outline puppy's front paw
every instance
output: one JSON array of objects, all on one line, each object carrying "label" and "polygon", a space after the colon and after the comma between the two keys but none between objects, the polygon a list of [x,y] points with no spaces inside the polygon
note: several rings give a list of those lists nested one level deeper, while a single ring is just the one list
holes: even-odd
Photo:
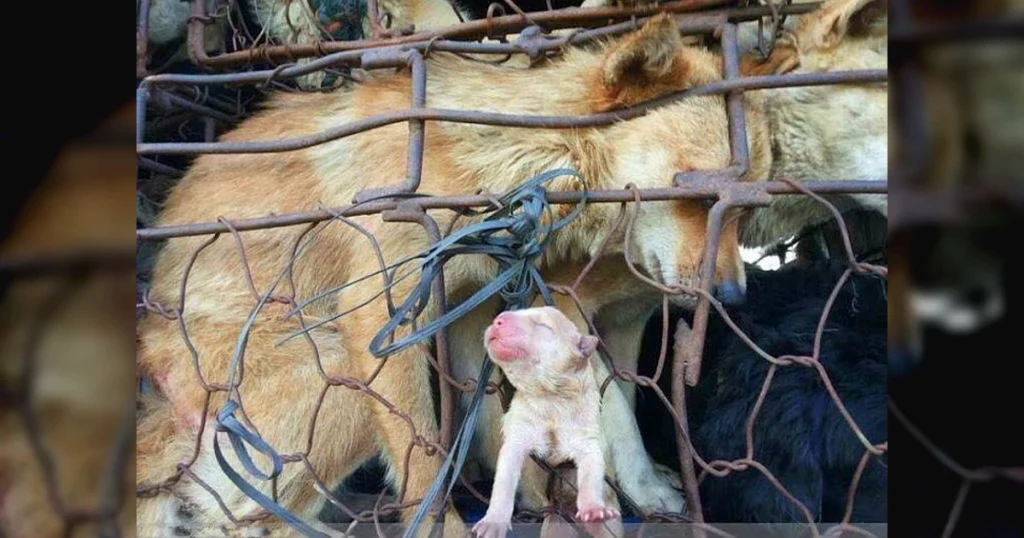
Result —
[{"label": "puppy's front paw", "polygon": [[511,521],[498,521],[490,520],[485,517],[476,523],[472,529],[473,534],[478,538],[504,538],[507,532],[511,527]]},{"label": "puppy's front paw", "polygon": [[620,515],[618,511],[607,507],[603,505],[585,505],[580,505],[575,516],[577,520],[587,523],[594,522],[600,522],[612,519],[618,518]]}]

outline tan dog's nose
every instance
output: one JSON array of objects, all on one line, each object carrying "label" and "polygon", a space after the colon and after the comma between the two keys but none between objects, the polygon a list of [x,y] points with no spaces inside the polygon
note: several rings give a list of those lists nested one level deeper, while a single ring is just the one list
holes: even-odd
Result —
[{"label": "tan dog's nose", "polygon": [[715,288],[714,295],[722,304],[729,306],[735,306],[742,305],[745,301],[745,296],[746,292],[737,280],[731,279],[718,284]]}]

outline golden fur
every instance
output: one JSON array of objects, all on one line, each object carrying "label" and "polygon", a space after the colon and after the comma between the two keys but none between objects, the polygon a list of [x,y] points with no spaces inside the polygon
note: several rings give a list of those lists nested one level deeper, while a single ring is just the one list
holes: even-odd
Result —
[{"label": "golden fur", "polygon": [[[546,131],[435,122],[426,126],[426,154],[421,191],[439,194],[472,192],[482,186],[499,193],[538,173],[568,165],[582,171],[590,189],[670,186],[676,170],[724,168],[729,161],[723,98],[704,96],[677,102],[635,120],[593,129]],[[511,113],[580,114],[603,110],[630,94],[647,96],[629,63],[610,61],[629,50],[665,92],[712,81],[720,76],[720,60],[707,52],[683,47],[666,56],[662,38],[676,33],[670,19],[660,19],[641,32],[612,43],[598,51],[571,51],[564,59],[539,70],[516,70],[488,66],[444,54],[431,55],[428,68],[428,104],[443,108],[473,108]],[[361,189],[395,183],[404,169],[406,126],[392,125],[308,149],[283,154],[202,156],[170,195],[160,224],[202,221],[224,215],[237,218],[309,209],[317,204],[344,205]],[[322,383],[306,342],[299,338],[277,346],[277,339],[298,328],[297,319],[285,319],[286,305],[270,304],[262,312],[248,341],[242,399],[248,417],[276,449],[286,454],[305,449],[305,424]],[[221,240],[204,250],[189,276],[184,313],[191,340],[199,351],[202,374],[210,382],[224,382],[238,331],[255,303],[232,242]],[[393,478],[401,485],[406,471],[399,467],[410,439],[407,423],[353,391],[337,387],[328,392],[323,410],[319,417],[310,461],[324,478],[339,480],[381,448],[391,463]],[[296,136],[408,105],[408,74],[375,74],[349,92],[326,95],[283,95],[223,139],[240,140]],[[692,284],[706,222],[704,203],[687,201],[670,204],[646,204],[635,233],[642,266],[663,281]],[[152,315],[140,325],[140,361],[172,403],[181,436],[196,435],[204,397],[177,325]],[[378,269],[363,237],[336,223],[319,235],[294,268],[298,300]],[[332,327],[312,331],[327,375],[368,377],[381,363],[366,353],[369,340],[386,321],[387,311],[378,299]],[[389,358],[371,387],[410,415],[419,435],[437,436],[428,384],[429,368],[416,349]],[[602,237],[623,231],[610,229],[619,209],[595,204],[553,238],[544,262],[551,269],[585,262]],[[263,290],[285,265],[300,229],[276,229],[243,233],[255,287]],[[190,255],[205,238],[171,240],[160,254],[153,278],[152,298],[166,304],[176,304],[179,284]],[[377,236],[388,261],[426,249],[428,242],[418,225],[383,223],[378,215],[354,219]],[[496,268],[487,261],[455,259],[446,268],[449,303],[455,304],[493,276]],[[316,319],[349,308],[376,292],[380,282],[371,280],[343,292],[338,299],[316,302],[303,313]],[[419,498],[439,469],[440,457],[413,450],[405,498]],[[309,517],[314,490],[300,487],[297,466],[289,466],[279,482],[282,502]],[[257,510],[217,476],[207,449],[196,468],[240,516]],[[766,174],[768,153],[757,100],[750,103],[755,176]],[[201,506],[196,517],[203,522],[224,519],[205,493],[186,481],[177,489]],[[719,266],[725,278],[740,278],[734,226],[726,234]],[[594,309],[617,294],[606,289],[585,299]],[[549,184],[551,189],[581,188],[566,177]],[[611,278],[629,288],[632,277],[624,271]],[[215,393],[211,410],[223,404],[223,393]],[[453,337],[454,363],[463,349]],[[447,527],[465,530],[451,514]],[[436,215],[445,229],[449,214]],[[621,239],[610,243],[621,252]],[[398,285],[398,298],[408,292]],[[364,433],[378,431],[377,440]]]},{"label": "golden fur", "polygon": [[[887,179],[888,170],[888,90],[884,83],[800,87],[763,90],[771,130],[773,158],[771,179],[814,180],[834,179],[857,180]],[[885,0],[831,0],[810,14],[790,18],[792,24],[777,42],[769,58],[759,62],[753,54],[746,56],[742,70],[749,75],[820,72],[887,68],[887,5]],[[764,246],[797,233],[805,226],[834,218],[825,206],[803,195],[776,197],[771,206],[751,211],[743,226],[742,241],[746,247]],[[857,206],[873,209],[887,216],[887,197],[883,195],[843,195],[826,197],[841,210]],[[741,33],[741,48],[751,48],[757,37]],[[756,29],[756,23],[747,23],[747,30]]]},{"label": "golden fur", "polygon": [[[643,117],[594,129],[538,130],[437,122],[427,123],[422,193],[467,194],[481,188],[500,193],[543,171],[568,165],[582,172],[589,189],[669,187],[676,171],[718,169],[730,164],[724,98],[699,95],[654,110]],[[588,114],[720,79],[722,59],[709,51],[683,45],[669,17],[656,17],[639,31],[591,50],[570,50],[561,58],[531,70],[491,66],[440,53],[428,57],[428,106],[525,114]],[[348,204],[360,190],[399,183],[405,167],[407,127],[400,123],[287,154],[202,155],[169,197],[160,225],[260,216]],[[435,440],[437,429],[429,387],[430,368],[419,347],[391,356],[384,365],[367,352],[370,340],[389,318],[377,279],[369,279],[303,309],[306,324],[367,302],[360,310],[311,332],[326,376],[353,376],[364,380],[380,368],[370,387],[408,415],[418,435]],[[613,204],[592,204],[571,224],[554,235],[541,266],[550,282],[569,284],[605,237],[610,249],[578,291],[586,314],[593,317],[612,355],[627,368],[636,361],[638,334],[659,297],[623,267],[623,228],[611,229],[620,209]],[[310,415],[324,382],[307,341],[297,337],[279,345],[279,339],[301,327],[287,305],[272,302],[263,308],[247,341],[241,396],[247,417],[280,453],[304,452]],[[411,438],[409,424],[360,392],[337,386],[327,391],[308,458],[322,480],[330,484],[343,478],[379,450],[385,454],[394,486],[405,484],[404,500],[420,499],[439,469],[442,457],[414,447],[406,470],[403,463]],[[233,239],[225,235],[200,253],[190,273],[184,303],[184,319],[204,380],[224,384],[241,328],[256,303]],[[323,95],[280,95],[223,140],[259,140],[308,134],[409,105],[408,72],[373,73],[352,89]],[[707,204],[699,200],[644,204],[634,230],[634,259],[652,278],[666,284],[694,285],[707,225]],[[140,325],[140,361],[172,406],[158,421],[173,415],[173,428],[141,428],[164,440],[195,439],[205,398],[177,323],[152,315]],[[339,222],[318,233],[293,268],[296,302],[379,269],[365,238]],[[681,502],[658,482],[629,413],[632,393],[612,384],[605,394],[602,416],[612,447],[625,446],[608,470],[630,496],[646,497],[644,509]],[[302,227],[242,232],[246,256],[256,290],[265,290],[287,265]],[[454,374],[457,380],[476,375],[483,352],[480,336],[498,306],[491,300],[449,329]],[[178,288],[191,255],[207,237],[169,240],[154,269],[152,298],[166,305],[178,304]],[[376,215],[352,218],[375,235],[389,263],[430,246],[419,225],[385,222]],[[746,97],[752,180],[768,178],[772,159],[768,118],[763,110],[763,91]],[[477,257],[452,259],[445,271],[448,305],[458,304],[494,276],[497,266]],[[219,493],[237,518],[258,513],[259,508],[228,483],[212,459],[208,437],[193,471]],[[315,493],[299,464],[290,464],[278,481],[280,502],[310,521],[315,518]],[[218,527],[227,521],[208,493],[186,478],[172,492],[193,505],[194,527]],[[154,463],[139,478],[173,473],[174,465],[191,454],[186,442],[139,442],[155,451],[138,456]],[[737,222],[730,218],[716,263],[717,281],[743,281]],[[491,470],[497,453],[500,410],[496,397],[487,397],[476,454]],[[535,466],[524,469],[520,490],[524,507],[538,508],[544,501],[544,476]],[[173,497],[140,500],[151,530],[166,530]],[[467,528],[449,508],[444,533],[461,537]],[[585,323],[571,301],[559,295],[557,306],[581,327]],[[579,189],[568,177],[551,182],[551,190]],[[225,402],[220,391],[211,397],[210,414]],[[408,280],[393,289],[397,301],[408,294]],[[435,212],[441,230],[450,223],[451,213]],[[607,376],[605,365],[597,360],[596,376]],[[289,295],[292,287],[284,283],[275,293]]]}]

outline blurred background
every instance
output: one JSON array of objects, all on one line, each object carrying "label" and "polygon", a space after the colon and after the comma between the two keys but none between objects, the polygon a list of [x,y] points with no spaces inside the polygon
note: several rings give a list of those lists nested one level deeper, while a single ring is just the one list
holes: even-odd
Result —
[{"label": "blurred background", "polygon": [[[894,536],[1024,536],[1024,443],[1021,436],[1024,401],[1017,344],[1022,330],[1021,284],[1013,279],[1024,260],[1017,250],[1024,245],[1024,164],[1024,0],[906,2],[890,0],[891,60],[890,265],[890,528]],[[10,90],[1,129],[6,160],[0,257],[0,536],[134,536],[134,376],[135,248],[133,233],[138,198],[132,41],[133,13],[97,3],[68,3],[53,11],[21,2],[11,7],[9,28],[25,26],[4,58],[15,63],[5,72]],[[50,29],[76,29],[63,37]]]},{"label": "blurred background", "polygon": [[892,106],[890,181],[891,212],[889,225],[890,285],[889,321],[890,347],[890,529],[899,536],[1024,536],[1024,443],[1016,433],[1024,403],[1013,358],[1021,327],[1021,285],[1012,276],[1021,272],[1021,207],[1024,172],[1015,162],[1024,144],[1024,2],[999,0],[979,2],[890,2],[891,75],[890,94]]}]

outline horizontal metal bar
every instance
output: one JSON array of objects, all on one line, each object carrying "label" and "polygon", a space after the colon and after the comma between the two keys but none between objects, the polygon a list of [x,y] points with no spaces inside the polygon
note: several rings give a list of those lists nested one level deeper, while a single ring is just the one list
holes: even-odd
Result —
[{"label": "horizontal metal bar", "polygon": [[[209,85],[213,84],[254,83],[263,83],[270,79],[288,79],[340,65],[360,66],[362,56],[375,48],[359,48],[361,49],[337,51],[300,66],[236,73],[214,74],[156,74],[143,79],[150,86],[176,84]],[[517,43],[485,43],[445,40],[425,40],[389,45],[399,50],[435,51],[475,54],[504,54],[527,53],[527,47]],[[771,14],[770,8],[762,6],[754,6],[697,13],[684,17],[679,17],[679,27],[682,34],[694,34],[711,32],[725,20],[734,22],[754,19]],[[598,38],[623,33],[636,27],[632,20],[560,37],[551,37],[535,44],[538,50],[553,50],[568,44],[579,44]],[[781,13],[796,14],[809,11],[817,4],[798,4],[781,9]],[[328,44],[323,45],[327,51]]]},{"label": "horizontal metal bar", "polygon": [[[771,13],[764,5],[738,8],[722,8],[727,2],[720,0],[677,0],[635,8],[572,8],[530,13],[528,21],[518,14],[469,21],[448,27],[393,38],[344,41],[330,41],[307,45],[294,44],[261,48],[257,51],[241,51],[223,54],[212,57],[206,56],[205,49],[191,50],[199,64],[214,67],[221,67],[239,64],[252,64],[254,59],[277,61],[292,61],[297,58],[312,57],[327,53],[373,48],[428,41],[440,38],[464,40],[475,40],[491,36],[518,33],[535,23],[547,30],[570,28],[584,28],[607,25],[610,21],[621,22],[665,12],[682,14],[697,13],[703,15],[711,12],[709,8],[718,8],[723,12],[734,14],[735,20],[751,20]],[[808,12],[818,8],[819,2],[781,8],[780,13],[794,14]],[[193,43],[202,44],[202,40],[196,39]]]},{"label": "horizontal metal bar", "polygon": [[[324,221],[333,218],[336,213],[345,216],[366,215],[396,209],[400,201],[382,200],[337,208],[330,211],[314,211],[236,220],[231,221],[232,228],[240,231],[262,229]],[[713,179],[706,181],[694,181],[689,185],[666,188],[638,189],[642,201],[660,201],[717,196],[723,187]],[[209,222],[172,226],[151,227],[137,230],[137,241],[159,240],[177,237],[229,232],[230,228],[218,222]],[[887,182],[882,180],[814,180],[801,183],[810,190],[819,193],[887,193]],[[490,206],[492,198],[484,195],[457,195],[453,196],[429,196],[400,202],[424,209],[458,209]],[[635,199],[633,189],[591,191],[586,194],[588,202],[597,203],[629,202]],[[554,204],[568,204],[579,203],[585,194],[577,191],[554,191],[546,193],[548,202]],[[761,184],[768,194],[798,194],[801,192],[784,182],[770,181]]]},{"label": "horizontal metal bar", "polygon": [[888,71],[883,69],[834,72],[759,76],[719,81],[684,91],[678,92],[631,107],[589,115],[555,116],[521,115],[464,110],[424,108],[399,110],[378,114],[312,135],[269,141],[252,141],[205,143],[141,143],[136,146],[138,154],[184,154],[207,153],[231,154],[283,152],[306,148],[376,128],[413,119],[432,120],[513,127],[561,129],[602,126],[642,116],[651,110],[688,97],[723,93],[735,90],[746,90],[816,85],[871,83],[887,82]]}]

